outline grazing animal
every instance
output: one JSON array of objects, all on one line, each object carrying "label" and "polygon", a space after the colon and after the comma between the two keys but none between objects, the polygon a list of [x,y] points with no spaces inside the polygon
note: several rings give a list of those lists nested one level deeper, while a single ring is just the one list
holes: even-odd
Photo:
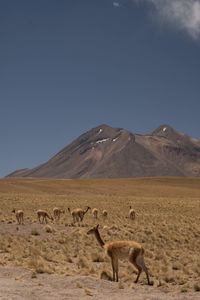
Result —
[{"label": "grazing animal", "polygon": [[17,210],[13,209],[12,213],[15,213],[16,218],[19,225],[21,224],[24,225],[24,211],[22,210]]},{"label": "grazing animal", "polygon": [[134,208],[133,210],[131,206],[130,205],[129,215],[130,219],[134,220],[135,218],[135,213]]},{"label": "grazing animal", "polygon": [[87,233],[88,234],[94,234],[97,240],[101,247],[103,247],[106,251],[107,255],[110,257],[112,265],[113,273],[113,281],[117,281],[118,283],[118,259],[128,259],[138,270],[137,279],[136,277],[135,283],[137,283],[139,279],[140,275],[143,269],[146,274],[147,281],[149,285],[151,284],[149,278],[147,267],[145,266],[144,259],[144,250],[142,246],[138,243],[134,241],[124,240],[114,241],[106,243],[105,244],[101,237],[98,229],[99,227],[99,223],[98,225],[90,229]]},{"label": "grazing animal", "polygon": [[61,213],[63,213],[64,215],[65,212],[66,211],[58,208],[54,208],[53,211],[54,216],[55,220],[57,218],[59,221]]},{"label": "grazing animal", "polygon": [[76,222],[83,221],[84,216],[87,212],[90,208],[91,209],[89,206],[85,209],[87,210],[84,210],[80,208],[73,209],[72,212],[69,207],[68,209],[69,213],[72,215],[74,223]]},{"label": "grazing animal", "polygon": [[95,219],[99,218],[98,217],[98,209],[96,208],[95,207],[92,211],[92,213]]},{"label": "grazing animal", "polygon": [[107,210],[103,210],[102,214],[104,216],[102,217],[107,217],[108,213]]},{"label": "grazing animal", "polygon": [[[48,223],[47,220],[47,218],[53,221],[53,217],[51,216],[49,216],[49,215],[46,211],[42,210],[38,210],[37,213],[38,219],[40,223],[44,223],[44,220],[47,224]],[[42,221],[41,219],[42,217]]]}]

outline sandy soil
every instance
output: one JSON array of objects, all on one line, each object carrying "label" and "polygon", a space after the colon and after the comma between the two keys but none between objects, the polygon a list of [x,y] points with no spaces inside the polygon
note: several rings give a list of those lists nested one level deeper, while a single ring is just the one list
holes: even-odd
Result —
[{"label": "sandy soil", "polygon": [[100,300],[104,299],[115,300],[143,300],[161,300],[159,299],[168,300],[195,300],[200,299],[200,293],[192,293],[172,294],[161,292],[158,288],[157,290],[153,287],[137,285],[132,289],[123,284],[123,288],[119,288],[119,284],[87,276],[62,276],[43,274],[37,274],[35,279],[31,277],[32,272],[21,267],[9,268],[0,268],[0,299],[9,300],[27,299],[31,300],[38,299],[60,299],[58,300],[67,299],[73,300],[86,299],[96,299]]},{"label": "sandy soil", "polygon": [[[40,232],[40,235],[36,237],[38,238],[36,239],[42,239],[50,236],[49,235],[45,230],[42,229],[48,224],[41,224],[37,222],[35,222],[31,223],[29,220],[25,220],[25,225],[18,225],[15,223],[3,222],[5,223],[0,223],[0,234],[9,233],[19,236],[27,237],[31,235],[32,230],[36,230]],[[59,224],[55,224],[49,223],[49,225],[53,227],[56,231],[55,235],[60,234],[58,233],[62,230],[67,230],[68,233],[70,233],[72,229],[70,226],[65,227],[64,225]]]}]

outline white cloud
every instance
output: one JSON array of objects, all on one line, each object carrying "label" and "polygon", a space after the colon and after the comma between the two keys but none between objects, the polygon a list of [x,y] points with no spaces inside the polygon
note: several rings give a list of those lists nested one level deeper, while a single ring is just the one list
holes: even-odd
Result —
[{"label": "white cloud", "polygon": [[138,3],[143,2],[147,2],[153,5],[157,13],[161,18],[169,23],[173,24],[177,29],[186,31],[189,35],[196,39],[200,38],[200,0],[133,0]]},{"label": "white cloud", "polygon": [[114,7],[118,8],[120,5],[120,3],[116,1],[114,1],[113,4]]}]

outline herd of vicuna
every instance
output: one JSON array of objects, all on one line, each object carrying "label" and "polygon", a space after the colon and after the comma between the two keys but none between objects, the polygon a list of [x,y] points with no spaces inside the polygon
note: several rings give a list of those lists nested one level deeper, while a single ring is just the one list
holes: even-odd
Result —
[{"label": "herd of vicuna", "polygon": [[[94,234],[100,246],[105,249],[107,255],[110,257],[112,266],[113,274],[113,281],[118,281],[118,259],[126,259],[136,267],[138,271],[137,277],[134,283],[137,283],[139,279],[141,272],[144,271],[146,275],[147,281],[150,286],[151,283],[149,277],[148,270],[144,262],[144,248],[138,243],[134,241],[126,240],[122,240],[105,243],[101,237],[99,231],[99,224],[92,228],[86,233],[89,235]],[[85,210],[78,208],[72,210],[68,208],[69,213],[72,215],[73,223],[81,221],[82,222],[85,215],[91,208],[88,206]],[[39,222],[42,223],[47,222],[47,218],[53,221],[53,217],[44,210],[40,210],[42,209],[36,211]],[[24,224],[24,212],[21,210],[17,210],[13,209],[12,213],[15,213],[18,224]],[[65,210],[60,209],[58,208],[54,208],[53,211],[54,218],[59,220],[62,213],[65,214]],[[133,220],[136,214],[134,210],[130,205],[129,214],[129,218]],[[96,207],[91,211],[95,219],[98,219],[99,211]],[[102,215],[105,219],[108,215],[107,210],[103,210]]]},{"label": "herd of vicuna", "polygon": [[[36,212],[38,220],[40,223],[48,223],[47,218],[53,221],[55,219],[59,220],[61,215],[61,214],[65,214],[65,210],[55,207],[53,210],[54,219],[47,211],[40,209],[36,211]],[[80,208],[78,208],[71,210],[69,207],[68,209],[69,212],[72,216],[74,224],[76,222],[82,222],[85,215],[90,209],[91,211],[91,207],[88,206],[85,210]],[[19,225],[24,225],[24,211],[22,210],[16,210],[14,208],[11,212],[15,214],[17,221]],[[135,219],[135,212],[130,205],[129,216],[129,218],[133,220]],[[99,211],[97,208],[93,208],[92,210],[92,214],[96,220],[97,218],[98,220]],[[102,212],[102,215],[105,219],[108,215],[108,211],[104,209]]]}]

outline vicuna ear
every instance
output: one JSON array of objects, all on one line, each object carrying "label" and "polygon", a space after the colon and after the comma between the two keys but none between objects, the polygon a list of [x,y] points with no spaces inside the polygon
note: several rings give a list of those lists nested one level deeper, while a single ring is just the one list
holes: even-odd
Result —
[{"label": "vicuna ear", "polygon": [[99,224],[97,224],[96,229],[100,228],[99,227]]}]

